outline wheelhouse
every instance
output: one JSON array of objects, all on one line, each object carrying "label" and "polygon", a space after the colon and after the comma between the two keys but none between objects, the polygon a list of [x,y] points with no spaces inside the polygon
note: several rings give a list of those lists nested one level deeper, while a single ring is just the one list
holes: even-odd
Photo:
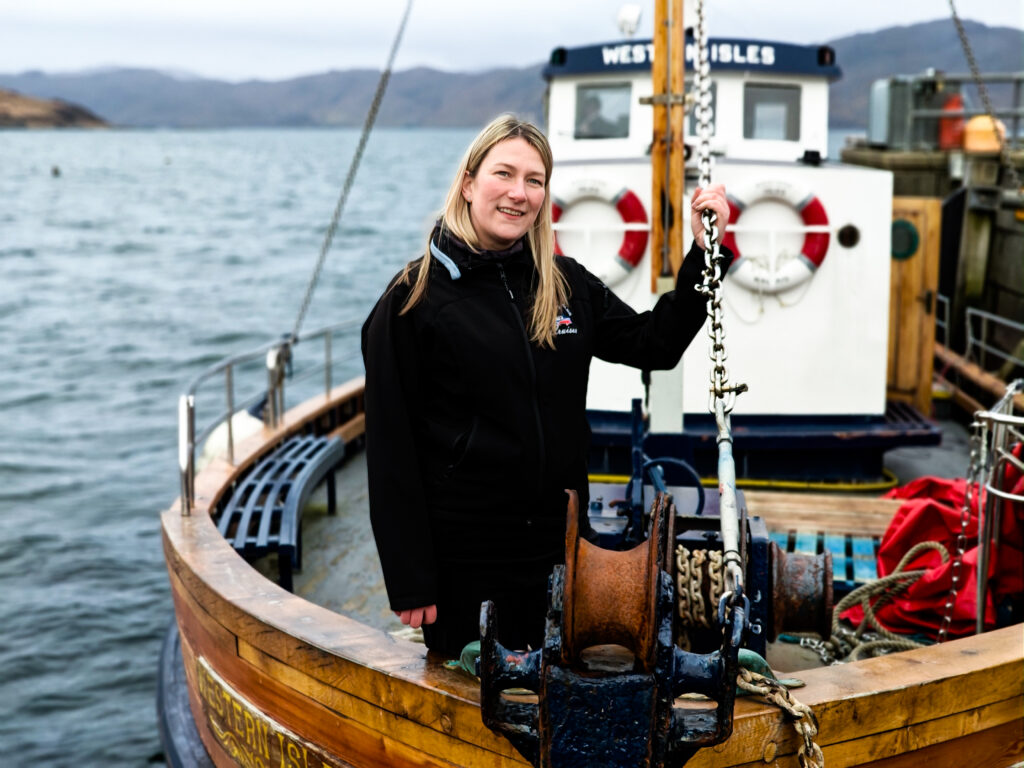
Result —
[{"label": "wheelhouse", "polygon": [[[727,158],[793,161],[809,151],[827,156],[828,86],[842,75],[829,46],[808,46],[741,39],[722,38],[709,41],[712,83],[711,90],[714,119],[711,139],[713,152]],[[549,81],[547,104],[549,135],[556,156],[563,160],[602,157],[646,156],[652,136],[652,111],[644,100],[651,95],[650,68],[654,45],[648,39],[555,49],[542,75]],[[696,43],[688,36],[685,49],[686,70],[692,73],[697,57]],[[692,110],[687,114],[686,135],[688,145],[696,141],[696,120]]]}]

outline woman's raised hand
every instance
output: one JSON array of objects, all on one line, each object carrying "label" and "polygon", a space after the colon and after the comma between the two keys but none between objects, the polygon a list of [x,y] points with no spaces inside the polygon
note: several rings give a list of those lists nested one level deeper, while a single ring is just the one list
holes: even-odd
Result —
[{"label": "woman's raised hand", "polygon": [[725,233],[729,218],[729,206],[723,184],[714,184],[704,189],[696,188],[691,203],[691,227],[696,242],[701,248],[705,248],[704,239],[704,229],[700,213],[705,209],[710,208],[717,214],[717,226],[719,231],[718,242],[720,243]]}]

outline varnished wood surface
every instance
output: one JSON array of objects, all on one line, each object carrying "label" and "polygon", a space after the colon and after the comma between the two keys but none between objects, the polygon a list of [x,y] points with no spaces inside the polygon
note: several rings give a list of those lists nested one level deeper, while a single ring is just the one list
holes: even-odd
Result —
[{"label": "varnished wood surface", "polygon": [[[956,376],[964,377],[991,395],[993,402],[1003,397],[1006,393],[1006,383],[996,376],[984,370],[974,363],[969,361],[941,344],[937,343],[933,346],[935,357],[944,367],[939,371],[942,378],[955,387]],[[1015,395],[1014,400],[1014,409],[1017,414],[1024,413],[1024,395]],[[967,396],[967,402],[977,403],[975,410],[988,410],[971,397]],[[950,377],[950,372],[956,374]]]},{"label": "varnished wood surface", "polygon": [[868,536],[882,536],[902,502],[896,500],[870,497],[816,493],[794,493],[744,490],[744,494],[749,515],[762,517],[770,530],[825,531],[829,533]]},{"label": "varnished wood surface", "polygon": [[893,201],[892,220],[910,222],[920,235],[917,251],[907,258],[891,260],[888,357],[887,372],[887,397],[911,403],[922,415],[931,413],[931,389],[933,374],[933,353],[935,330],[936,295],[938,291],[941,202],[938,198],[896,197]]},{"label": "varnished wood surface", "polygon": [[[165,551],[197,723],[217,765],[233,765],[206,728],[196,692],[195,659],[201,655],[237,692],[281,724],[353,766],[520,765],[524,762],[507,742],[481,725],[476,682],[443,667],[420,646],[395,638],[280,589],[237,556],[215,529],[207,511],[240,470],[216,461],[197,477],[198,507],[185,518],[176,504],[162,514]],[[958,739],[978,730],[1015,734],[1021,725],[1024,681],[1020,672],[1024,647],[1024,630],[1018,626],[976,637],[888,657],[801,673],[807,684],[796,696],[815,709],[829,766],[870,764],[916,748],[959,752]],[[769,744],[778,757],[775,765],[795,765],[796,735],[776,708],[743,699],[737,703],[735,733],[727,743],[700,753],[690,764],[698,767],[762,765]],[[837,500],[808,504],[806,494],[777,498],[747,493],[751,513],[787,522],[837,520],[846,526],[877,527],[884,515],[873,498],[847,506]],[[353,382],[288,414],[281,429],[255,436],[238,446],[239,465],[249,464],[287,433],[330,410],[341,399],[361,397],[361,382]]]},{"label": "varnished wood surface", "polygon": [[328,433],[327,437],[338,437],[347,443],[363,435],[365,431],[365,414],[361,413],[357,416]]},{"label": "varnished wood surface", "polygon": [[[669,201],[683,201],[685,192],[683,131],[685,110],[681,101],[672,104],[671,96],[682,96],[685,90],[684,69],[683,0],[667,0],[656,4],[653,42],[655,53],[652,63],[652,122],[653,128],[651,148],[652,187],[650,216],[651,234],[648,249],[651,266],[651,292],[658,293],[658,278],[664,268],[662,248],[666,246],[672,275],[678,274],[683,258],[684,229],[689,219],[683,212],[684,202],[676,204]],[[667,218],[664,207],[667,202],[670,207]]]}]

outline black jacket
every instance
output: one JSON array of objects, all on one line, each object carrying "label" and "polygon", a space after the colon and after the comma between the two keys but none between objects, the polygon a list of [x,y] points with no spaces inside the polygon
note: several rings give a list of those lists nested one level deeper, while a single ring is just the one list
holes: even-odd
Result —
[{"label": "black jacket", "polygon": [[705,252],[695,246],[686,257],[674,291],[661,296],[653,310],[637,314],[573,258],[557,257],[557,264],[567,279],[572,297],[558,318],[554,350],[529,343],[527,331],[535,269],[525,239],[508,251],[473,253],[456,239],[435,233],[427,294],[411,312],[399,315],[411,287],[394,281],[371,312],[362,330],[362,346],[366,369],[367,453],[371,518],[392,609],[401,610],[436,603],[438,566],[464,560],[468,579],[474,570],[501,563],[548,569],[564,548],[565,488],[577,489],[586,499],[589,432],[585,411],[591,357],[648,370],[673,368],[705,320],[706,302],[691,286],[700,282]]}]

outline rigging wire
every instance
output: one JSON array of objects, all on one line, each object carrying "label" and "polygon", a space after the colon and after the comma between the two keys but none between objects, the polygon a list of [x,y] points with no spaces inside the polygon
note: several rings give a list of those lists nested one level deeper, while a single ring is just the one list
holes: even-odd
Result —
[{"label": "rigging wire", "polygon": [[382,72],[370,107],[365,119],[364,124],[356,150],[351,161],[345,181],[323,241],[317,261],[304,296],[292,331],[288,339],[288,344],[295,344],[332,242],[364,152],[392,72],[394,62],[413,4],[413,0],[407,0],[406,7],[391,47],[386,66]]},{"label": "rigging wire", "polygon": [[948,0],[952,18],[956,27],[962,48],[968,63],[975,86],[978,92],[990,121],[992,129],[999,146],[1000,160],[1006,169],[1013,188],[1014,192],[1019,193],[1022,187],[1021,180],[1014,163],[1008,151],[1004,137],[999,130],[987,87],[981,77],[980,71],[967,35],[966,30],[958,14],[953,0]]}]

